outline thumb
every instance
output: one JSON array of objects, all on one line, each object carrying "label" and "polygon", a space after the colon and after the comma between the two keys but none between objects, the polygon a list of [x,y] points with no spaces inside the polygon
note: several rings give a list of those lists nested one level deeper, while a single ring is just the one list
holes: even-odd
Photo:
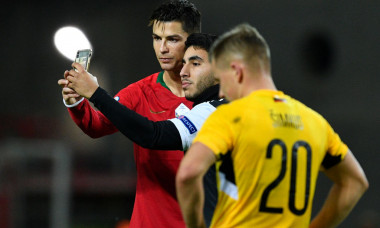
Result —
[{"label": "thumb", "polygon": [[58,85],[59,85],[63,88],[67,86],[68,82],[69,81],[65,79],[61,79],[59,80],[58,81]]}]

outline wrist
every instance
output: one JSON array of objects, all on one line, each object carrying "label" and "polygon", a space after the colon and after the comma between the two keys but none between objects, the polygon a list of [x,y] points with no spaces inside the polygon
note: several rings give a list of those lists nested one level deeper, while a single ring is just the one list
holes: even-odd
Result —
[{"label": "wrist", "polygon": [[88,100],[91,100],[91,97],[93,97],[95,93],[100,87],[101,86],[98,86],[96,87],[87,93],[85,96]]},{"label": "wrist", "polygon": [[73,104],[67,104],[65,100],[63,98],[63,101],[64,105],[68,108],[76,107],[78,105],[84,100],[84,97],[81,98],[81,99]]}]

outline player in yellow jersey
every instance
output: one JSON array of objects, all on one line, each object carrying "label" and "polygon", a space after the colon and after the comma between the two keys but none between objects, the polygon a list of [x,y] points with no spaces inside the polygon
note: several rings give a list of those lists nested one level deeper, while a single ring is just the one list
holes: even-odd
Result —
[{"label": "player in yellow jersey", "polygon": [[[368,187],[368,182],[362,169],[352,153],[322,116],[298,101],[277,90],[271,76],[270,52],[265,40],[250,24],[241,24],[223,35],[215,42],[210,52],[214,73],[221,83],[221,94],[231,101],[230,104],[222,105],[207,119],[181,163],[176,179],[177,195],[187,227],[204,227],[202,208],[204,198],[202,188],[202,177],[211,165],[216,162],[218,169],[218,201],[213,217],[211,227],[253,227],[257,228],[314,227],[335,227],[348,215]],[[312,204],[319,171],[323,171],[333,182],[332,188],[321,210],[310,223]]]}]

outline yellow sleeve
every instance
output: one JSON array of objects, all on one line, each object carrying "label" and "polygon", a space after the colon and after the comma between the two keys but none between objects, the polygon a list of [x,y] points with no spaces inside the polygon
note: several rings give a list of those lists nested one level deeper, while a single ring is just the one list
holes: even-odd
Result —
[{"label": "yellow sleeve", "polygon": [[234,131],[231,124],[233,122],[230,120],[231,116],[230,110],[228,107],[229,105],[218,106],[217,110],[210,115],[201,128],[193,142],[200,142],[210,148],[214,153],[217,157],[218,160],[221,155],[225,154],[233,148],[233,143],[235,139]]},{"label": "yellow sleeve", "polygon": [[338,134],[336,134],[330,125],[329,125],[326,120],[327,130],[327,144],[326,153],[322,163],[322,166],[327,169],[333,166],[334,166],[340,162],[344,159],[348,151],[348,149],[347,145],[342,142]]},{"label": "yellow sleeve", "polygon": [[346,155],[348,151],[348,149],[347,145],[342,142],[338,134],[334,132],[334,131],[330,125],[330,124],[327,123],[327,127],[328,143],[327,153],[328,153],[332,156],[336,157],[337,156],[341,156],[342,160]]}]

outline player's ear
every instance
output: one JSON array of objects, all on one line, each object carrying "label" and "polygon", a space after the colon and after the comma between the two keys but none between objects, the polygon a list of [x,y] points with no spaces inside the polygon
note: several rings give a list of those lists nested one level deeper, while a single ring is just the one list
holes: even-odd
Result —
[{"label": "player's ear", "polygon": [[231,61],[231,67],[234,73],[234,80],[239,84],[241,84],[243,80],[243,67],[241,63],[242,62],[237,61],[233,61],[232,63]]}]

